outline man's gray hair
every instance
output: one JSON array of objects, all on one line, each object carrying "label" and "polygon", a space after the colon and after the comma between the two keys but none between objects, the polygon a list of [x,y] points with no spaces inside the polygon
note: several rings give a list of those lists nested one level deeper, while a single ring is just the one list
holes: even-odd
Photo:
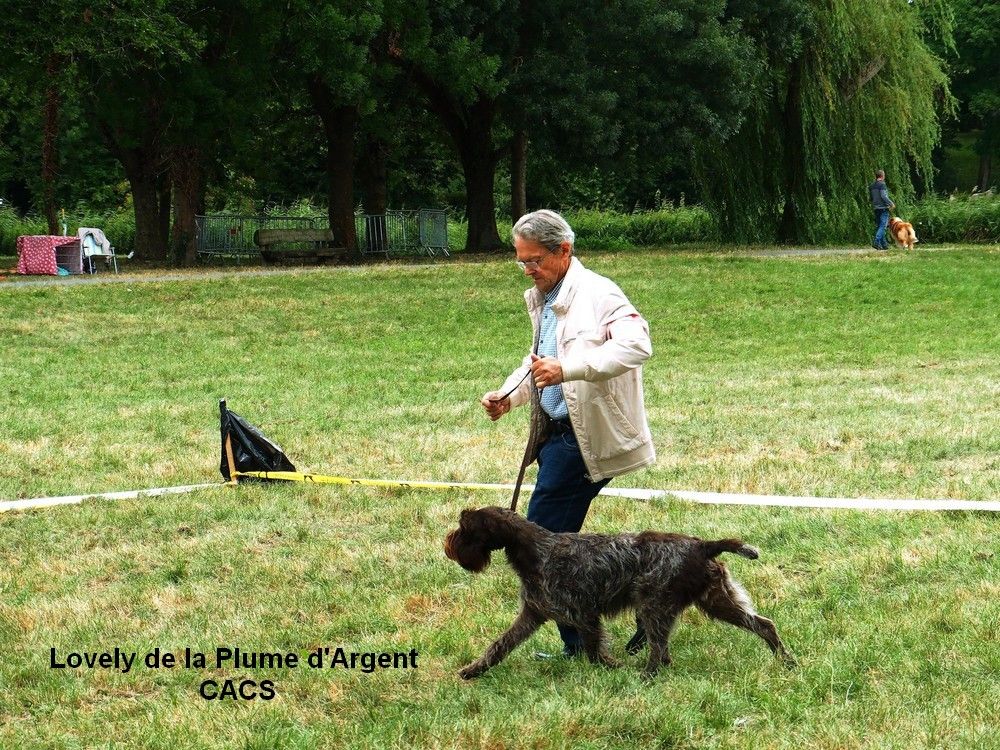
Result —
[{"label": "man's gray hair", "polygon": [[541,209],[524,215],[516,222],[512,229],[513,236],[522,239],[536,242],[551,251],[555,252],[560,248],[563,242],[568,242],[572,251],[575,240],[575,234],[566,220],[559,214],[551,210]]}]

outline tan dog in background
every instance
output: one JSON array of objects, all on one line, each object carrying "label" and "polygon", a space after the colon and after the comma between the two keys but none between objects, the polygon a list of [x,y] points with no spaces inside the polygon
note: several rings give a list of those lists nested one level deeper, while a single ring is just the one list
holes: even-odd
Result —
[{"label": "tan dog in background", "polygon": [[914,244],[918,242],[915,232],[911,223],[902,220],[896,217],[892,217],[889,222],[888,229],[898,245],[905,249],[914,250]]}]

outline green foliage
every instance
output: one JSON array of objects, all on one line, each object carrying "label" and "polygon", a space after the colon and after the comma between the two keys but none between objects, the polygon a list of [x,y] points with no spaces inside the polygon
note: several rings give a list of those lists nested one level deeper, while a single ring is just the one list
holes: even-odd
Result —
[{"label": "green foliage", "polygon": [[866,3],[839,0],[829,3],[813,0],[789,13],[785,56],[774,54],[762,64],[757,85],[765,93],[736,137],[727,141],[713,140],[700,153],[700,170],[709,206],[718,211],[728,233],[744,242],[780,238],[791,241],[819,241],[848,234],[864,220],[869,208],[866,187],[878,167],[886,170],[892,194],[897,202],[914,196],[911,171],[932,185],[931,151],[940,140],[939,115],[951,113],[953,105],[941,61],[930,50],[926,37],[950,41],[950,14],[941,0],[924,0],[910,4],[889,0]]},{"label": "green foliage", "polygon": [[979,131],[967,132],[948,132],[947,127],[944,140],[935,157],[935,164],[938,170],[935,179],[935,188],[940,194],[967,193],[977,186],[979,177],[980,157],[976,152],[976,146],[980,136]]},{"label": "green foliage", "polygon": [[[622,250],[640,248],[666,247],[670,245],[711,241],[717,237],[717,226],[708,211],[699,206],[672,206],[668,204],[655,210],[626,213],[609,210],[583,209],[571,209],[561,211],[576,233],[576,245],[581,251],[598,250]],[[462,220],[449,220],[449,240],[453,250],[463,247],[466,225]],[[498,229],[503,246],[509,248],[512,244],[510,220],[498,220]]]},{"label": "green foliage", "polygon": [[[891,195],[905,205],[932,186],[930,154],[952,105],[940,58],[948,58],[964,126],[976,125],[976,153],[987,154],[995,145],[998,2],[876,0],[873,6],[852,0],[714,0],[517,3],[507,0],[397,0],[264,3],[254,0],[92,2],[41,0],[28,12],[19,0],[0,0],[0,41],[8,52],[0,78],[0,193],[24,210],[40,210],[44,186],[39,168],[45,91],[54,82],[61,96],[54,203],[110,220],[140,206],[140,242],[163,229],[159,211],[172,174],[174,189],[199,190],[175,174],[197,158],[208,191],[198,211],[236,207],[242,214],[304,198],[321,206],[329,189],[324,135],[303,87],[305,76],[319,76],[336,101],[359,108],[358,150],[372,134],[385,146],[389,207],[468,207],[469,162],[477,162],[478,196],[493,184],[496,210],[478,200],[475,214],[507,216],[510,203],[506,145],[515,132],[528,133],[527,206],[549,205],[612,212],[658,209],[657,191],[673,200],[704,190],[703,199],[727,237],[747,242],[783,238],[807,243],[859,238],[869,222],[865,188],[877,166],[888,170]],[[644,217],[594,233],[626,244],[712,235],[704,221]]]},{"label": "green foliage", "polygon": [[33,214],[23,217],[19,216],[12,207],[5,205],[0,208],[0,255],[9,256],[16,256],[16,240],[19,235],[40,235],[49,233],[47,223],[43,217]]},{"label": "green foliage", "polygon": [[576,233],[577,243],[581,249],[623,249],[631,247],[660,247],[673,244],[707,241],[714,238],[717,232],[716,225],[705,208],[681,206],[627,214],[602,211],[580,211],[568,213],[567,218]]},{"label": "green foliage", "polygon": [[574,36],[562,21],[557,25],[554,44],[546,51],[552,60],[536,53],[520,70],[515,85],[513,115],[524,117],[530,138],[528,176],[529,205],[557,205],[619,210],[656,207],[646,201],[658,190],[674,199],[691,190],[688,167],[693,148],[706,137],[728,137],[738,126],[755,92],[752,86],[753,68],[745,62],[755,56],[753,41],[727,13],[724,2],[673,2],[666,5],[652,0],[629,0],[615,3],[577,3],[569,14],[581,27]]},{"label": "green foliage", "polygon": [[[977,129],[975,150],[982,157],[1000,156],[1000,3],[996,0],[952,0],[956,18],[955,40],[958,58],[954,61],[954,90],[963,103],[960,112],[964,130]],[[983,190],[990,186],[980,185]]]},{"label": "green foliage", "polygon": [[992,194],[973,197],[951,198],[930,198],[917,202],[914,206],[912,214],[904,217],[912,223],[921,242],[979,242],[1000,243],[1000,197]]}]

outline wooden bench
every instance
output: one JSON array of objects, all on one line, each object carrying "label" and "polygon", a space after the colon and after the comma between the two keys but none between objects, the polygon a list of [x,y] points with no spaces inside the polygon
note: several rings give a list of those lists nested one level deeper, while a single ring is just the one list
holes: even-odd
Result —
[{"label": "wooden bench", "polygon": [[344,248],[335,246],[332,231],[328,229],[259,229],[254,234],[254,242],[260,249],[262,259],[267,264],[292,261],[322,263],[332,260],[342,260],[346,254]]}]

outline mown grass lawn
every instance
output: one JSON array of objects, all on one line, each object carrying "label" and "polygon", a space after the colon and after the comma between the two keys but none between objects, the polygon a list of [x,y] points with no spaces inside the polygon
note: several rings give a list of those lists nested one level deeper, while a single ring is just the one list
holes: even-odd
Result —
[{"label": "mown grass lawn", "polygon": [[[480,681],[466,685],[454,675],[508,625],[517,608],[515,579],[501,562],[474,578],[443,558],[441,540],[464,506],[506,503],[503,495],[298,485],[222,487],[188,495],[0,514],[0,748],[618,747],[713,748],[998,748],[995,722],[1000,710],[1000,561],[996,541],[1000,518],[988,513],[886,513],[693,506],[677,501],[598,500],[587,521],[588,530],[670,529],[710,537],[738,535],[762,549],[761,561],[728,561],[802,664],[786,672],[755,637],[688,613],[675,632],[672,667],[651,683],[639,678],[639,656],[610,671],[579,662],[535,662],[530,652],[558,646],[549,625]],[[530,343],[518,272],[510,261],[303,271],[291,274],[51,287],[0,287],[0,379],[6,384],[0,421],[0,500],[205,482],[218,478],[218,398],[279,442],[300,469],[363,477],[502,482],[513,480],[527,423],[523,412],[491,425],[477,401],[512,368]],[[1000,498],[1000,247],[955,247],[885,255],[759,258],[713,253],[634,252],[583,256],[589,266],[616,279],[651,322],[655,354],[646,369],[647,405],[660,459],[654,467],[615,482],[619,486],[803,495],[988,499]],[[91,669],[49,669],[49,651],[212,651],[219,646],[305,655],[323,645],[361,652],[418,650],[418,668],[405,670],[221,669]],[[203,679],[273,679],[278,696],[270,701],[205,701],[197,693]],[[612,626],[616,654],[631,631],[624,618]]]}]

